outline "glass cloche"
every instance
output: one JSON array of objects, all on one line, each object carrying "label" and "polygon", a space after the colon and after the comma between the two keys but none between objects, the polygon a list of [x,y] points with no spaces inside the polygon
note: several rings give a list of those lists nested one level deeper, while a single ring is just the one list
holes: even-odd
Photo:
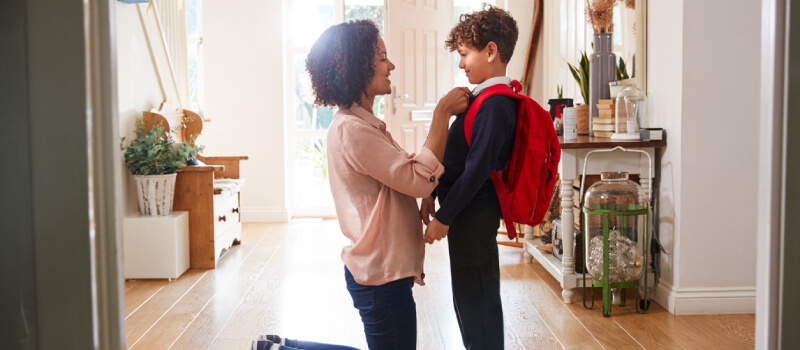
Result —
[{"label": "glass cloche", "polygon": [[642,117],[644,113],[647,99],[643,91],[634,85],[630,85],[621,91],[617,96],[615,102],[615,131],[611,138],[618,140],[636,140],[640,139],[639,129],[641,128]]},{"label": "glass cloche", "polygon": [[[649,243],[646,236],[648,217],[648,202],[644,190],[636,183],[628,179],[628,172],[602,172],[600,181],[594,184],[586,191],[583,208],[584,213],[586,267],[592,278],[605,284],[638,280],[645,270],[645,257],[648,253]],[[607,248],[608,265],[604,267],[604,257]],[[609,277],[603,277],[606,270]]]}]

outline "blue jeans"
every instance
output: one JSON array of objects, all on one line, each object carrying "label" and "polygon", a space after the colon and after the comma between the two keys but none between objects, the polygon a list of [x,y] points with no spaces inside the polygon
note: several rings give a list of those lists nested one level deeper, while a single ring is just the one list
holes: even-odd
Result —
[{"label": "blue jeans", "polygon": [[412,295],[413,277],[405,278],[376,286],[359,285],[345,265],[345,275],[347,287],[353,300],[354,307],[359,310],[362,320],[369,349],[376,350],[416,350],[416,305]]}]

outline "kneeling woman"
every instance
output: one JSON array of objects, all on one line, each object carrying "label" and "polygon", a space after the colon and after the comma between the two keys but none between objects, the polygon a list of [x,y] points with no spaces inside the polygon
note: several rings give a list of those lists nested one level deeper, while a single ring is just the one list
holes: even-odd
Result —
[{"label": "kneeling woman", "polygon": [[367,19],[336,25],[326,30],[314,44],[306,61],[315,95],[315,106],[339,107],[328,132],[328,166],[331,188],[341,231],[351,241],[342,251],[346,283],[355,307],[359,310],[370,349],[416,349],[416,312],[412,289],[414,283],[423,284],[424,247],[422,225],[416,199],[429,196],[444,170],[441,164],[447,136],[448,121],[451,115],[464,111],[467,106],[469,89],[458,87],[444,96],[435,109],[428,140],[415,156],[401,148],[386,129],[386,124],[375,116],[372,108],[375,96],[391,93],[390,73],[396,67],[388,58],[384,43],[375,24]]}]

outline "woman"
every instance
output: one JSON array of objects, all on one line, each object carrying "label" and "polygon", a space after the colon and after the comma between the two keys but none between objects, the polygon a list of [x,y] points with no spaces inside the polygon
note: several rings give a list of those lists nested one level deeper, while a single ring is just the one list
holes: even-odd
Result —
[{"label": "woman", "polygon": [[315,95],[315,106],[339,107],[328,131],[328,165],[331,187],[341,231],[352,243],[341,250],[346,282],[355,307],[359,310],[370,349],[416,349],[416,313],[412,290],[413,283],[423,284],[423,268],[424,248],[422,225],[416,199],[429,196],[444,170],[441,164],[450,116],[464,111],[467,107],[469,89],[457,88],[448,93],[435,108],[428,139],[417,155],[409,154],[398,145],[386,129],[386,124],[374,116],[372,108],[375,96],[391,93],[390,73],[396,67],[388,58],[384,43],[375,24],[367,19],[335,25],[326,30],[312,47],[306,62]]}]

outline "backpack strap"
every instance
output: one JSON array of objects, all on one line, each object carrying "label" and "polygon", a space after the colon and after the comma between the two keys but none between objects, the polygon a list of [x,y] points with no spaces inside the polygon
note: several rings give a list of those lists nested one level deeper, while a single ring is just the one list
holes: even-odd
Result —
[{"label": "backpack strap", "polygon": [[[511,97],[517,99],[521,99],[525,97],[517,93],[521,90],[521,85],[518,81],[513,80],[510,87],[504,84],[497,84],[487,88],[479,94],[469,107],[465,117],[464,126],[465,138],[469,147],[471,144],[471,135],[474,122],[475,116],[482,103],[489,97],[496,95],[502,95]],[[491,175],[492,180],[496,190],[500,204],[509,239],[514,239],[517,235],[513,222],[511,212],[509,190],[502,180],[498,172],[494,170]]]}]

